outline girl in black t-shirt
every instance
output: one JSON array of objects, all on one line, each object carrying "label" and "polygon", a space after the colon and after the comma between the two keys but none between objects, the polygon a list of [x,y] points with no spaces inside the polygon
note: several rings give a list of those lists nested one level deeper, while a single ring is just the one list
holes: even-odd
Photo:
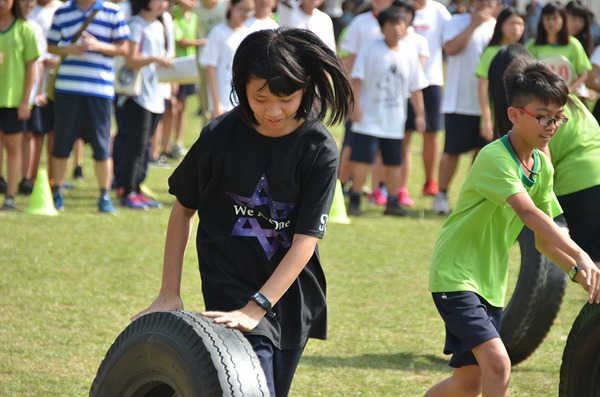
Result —
[{"label": "girl in black t-shirt", "polygon": [[134,316],[132,321],[149,312],[184,309],[180,294],[181,269],[195,214],[199,214],[197,245],[203,295],[207,311],[203,315],[243,331],[260,359],[272,397],[287,396],[298,363],[308,338],[326,339],[325,280],[318,255],[317,240],[323,236],[335,188],[338,160],[337,146],[322,122],[330,110],[332,124],[343,121],[353,103],[351,87],[339,58],[314,34],[305,30],[283,29],[258,31],[250,35],[239,46],[234,58],[232,84],[239,101],[238,107],[210,122],[169,180],[170,192],[177,198],[170,216],[166,240],[162,283],[159,295],[149,308]]}]

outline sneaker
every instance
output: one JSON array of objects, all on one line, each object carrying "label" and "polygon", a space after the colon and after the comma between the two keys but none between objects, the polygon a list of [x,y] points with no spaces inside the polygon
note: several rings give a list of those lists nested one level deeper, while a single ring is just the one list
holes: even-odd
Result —
[{"label": "sneaker", "polygon": [[449,200],[447,194],[443,192],[439,192],[439,193],[435,195],[434,202],[432,208],[432,212],[438,214],[449,215],[450,211],[449,210]]},{"label": "sneaker", "polygon": [[0,192],[1,194],[5,194],[7,191],[7,183],[3,177],[0,177]]},{"label": "sneaker", "polygon": [[381,189],[377,189],[372,193],[368,195],[368,197],[369,203],[377,205],[385,205],[387,202],[387,197],[383,194]]},{"label": "sneaker", "polygon": [[412,214],[411,212],[403,208],[401,204],[398,202],[394,202],[396,203],[390,203],[386,205],[386,209],[384,211],[383,215],[405,216],[411,216]]},{"label": "sneaker", "polygon": [[172,158],[178,159],[182,157],[184,157],[187,152],[187,151],[183,144],[183,143],[178,142],[180,143],[175,143],[172,145],[171,154]]},{"label": "sneaker", "polygon": [[439,189],[437,183],[437,179],[433,178],[433,179],[427,181],[424,186],[423,189],[423,195],[426,196],[434,196],[438,194],[439,193]]},{"label": "sneaker", "polygon": [[112,199],[107,195],[104,195],[100,197],[98,205],[99,211],[101,213],[103,213],[116,214],[116,210],[113,203]]},{"label": "sneaker", "polygon": [[139,210],[147,210],[149,206],[142,202],[138,194],[133,193],[129,193],[127,196],[123,197],[120,201],[120,206],[122,207]]},{"label": "sneaker", "polygon": [[14,198],[14,197],[7,196],[5,200],[5,202],[2,208],[2,211],[15,211],[17,208],[16,202]]},{"label": "sneaker", "polygon": [[73,175],[74,180],[81,181],[85,180],[84,179],[81,166],[76,166],[74,170]]},{"label": "sneaker", "polygon": [[362,215],[362,211],[360,209],[360,204],[362,193],[358,192],[352,192],[352,190],[349,194],[350,200],[349,198],[349,203],[347,209],[347,214],[350,215],[358,216]]},{"label": "sneaker", "polygon": [[142,192],[141,192],[136,196],[138,196],[140,201],[148,206],[148,208],[159,208],[157,209],[163,208],[163,204],[157,201],[155,201],[151,199]]},{"label": "sneaker", "polygon": [[64,187],[62,188],[73,190],[77,188],[72,184],[66,181],[64,181],[62,185]]},{"label": "sneaker", "polygon": [[414,205],[414,201],[410,198],[408,190],[405,188],[400,188],[398,191],[398,200],[401,205],[408,206],[412,206]]},{"label": "sneaker", "polygon": [[30,195],[32,192],[34,184],[33,183],[30,179],[23,179],[20,184],[19,187],[19,192],[22,194],[26,195]]},{"label": "sneaker", "polygon": [[54,203],[55,208],[59,211],[64,211],[64,198],[62,194],[58,191],[57,191],[53,193],[53,197]]}]

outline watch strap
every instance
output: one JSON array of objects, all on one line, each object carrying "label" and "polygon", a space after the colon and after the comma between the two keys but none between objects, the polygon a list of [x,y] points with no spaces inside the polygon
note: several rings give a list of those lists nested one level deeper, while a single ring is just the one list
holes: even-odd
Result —
[{"label": "watch strap", "polygon": [[257,292],[252,295],[250,299],[254,301],[255,302],[266,311],[266,316],[270,318],[271,318],[275,317],[276,313],[272,310],[272,305],[269,299],[261,293]]},{"label": "watch strap", "polygon": [[569,273],[569,278],[570,276],[571,281],[576,282],[575,280],[575,276],[581,271],[581,268],[580,267],[576,265],[571,269]]}]

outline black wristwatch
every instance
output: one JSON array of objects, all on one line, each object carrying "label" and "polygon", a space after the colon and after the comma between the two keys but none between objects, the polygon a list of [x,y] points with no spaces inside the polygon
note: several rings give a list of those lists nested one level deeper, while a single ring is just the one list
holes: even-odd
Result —
[{"label": "black wristwatch", "polygon": [[252,295],[250,299],[257,303],[259,306],[266,310],[266,317],[267,315],[270,319],[271,318],[275,317],[276,313],[272,310],[272,306],[270,300],[261,293],[260,292],[256,292],[256,293]]},{"label": "black wristwatch", "polygon": [[575,275],[576,277],[577,273],[581,271],[581,269],[580,267],[576,265],[571,269],[569,273],[570,278],[573,282],[577,282],[575,280]]}]

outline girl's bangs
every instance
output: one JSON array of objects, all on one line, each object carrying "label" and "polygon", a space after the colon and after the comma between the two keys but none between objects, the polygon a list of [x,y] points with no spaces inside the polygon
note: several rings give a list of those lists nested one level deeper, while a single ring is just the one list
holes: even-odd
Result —
[{"label": "girl's bangs", "polygon": [[[299,64],[291,65],[278,59],[264,59],[258,62],[255,66],[252,74],[261,79],[265,79],[270,91],[274,95],[282,97],[291,95],[297,91],[308,87],[308,79],[301,79],[306,74]],[[290,66],[296,66],[293,71]]]}]

